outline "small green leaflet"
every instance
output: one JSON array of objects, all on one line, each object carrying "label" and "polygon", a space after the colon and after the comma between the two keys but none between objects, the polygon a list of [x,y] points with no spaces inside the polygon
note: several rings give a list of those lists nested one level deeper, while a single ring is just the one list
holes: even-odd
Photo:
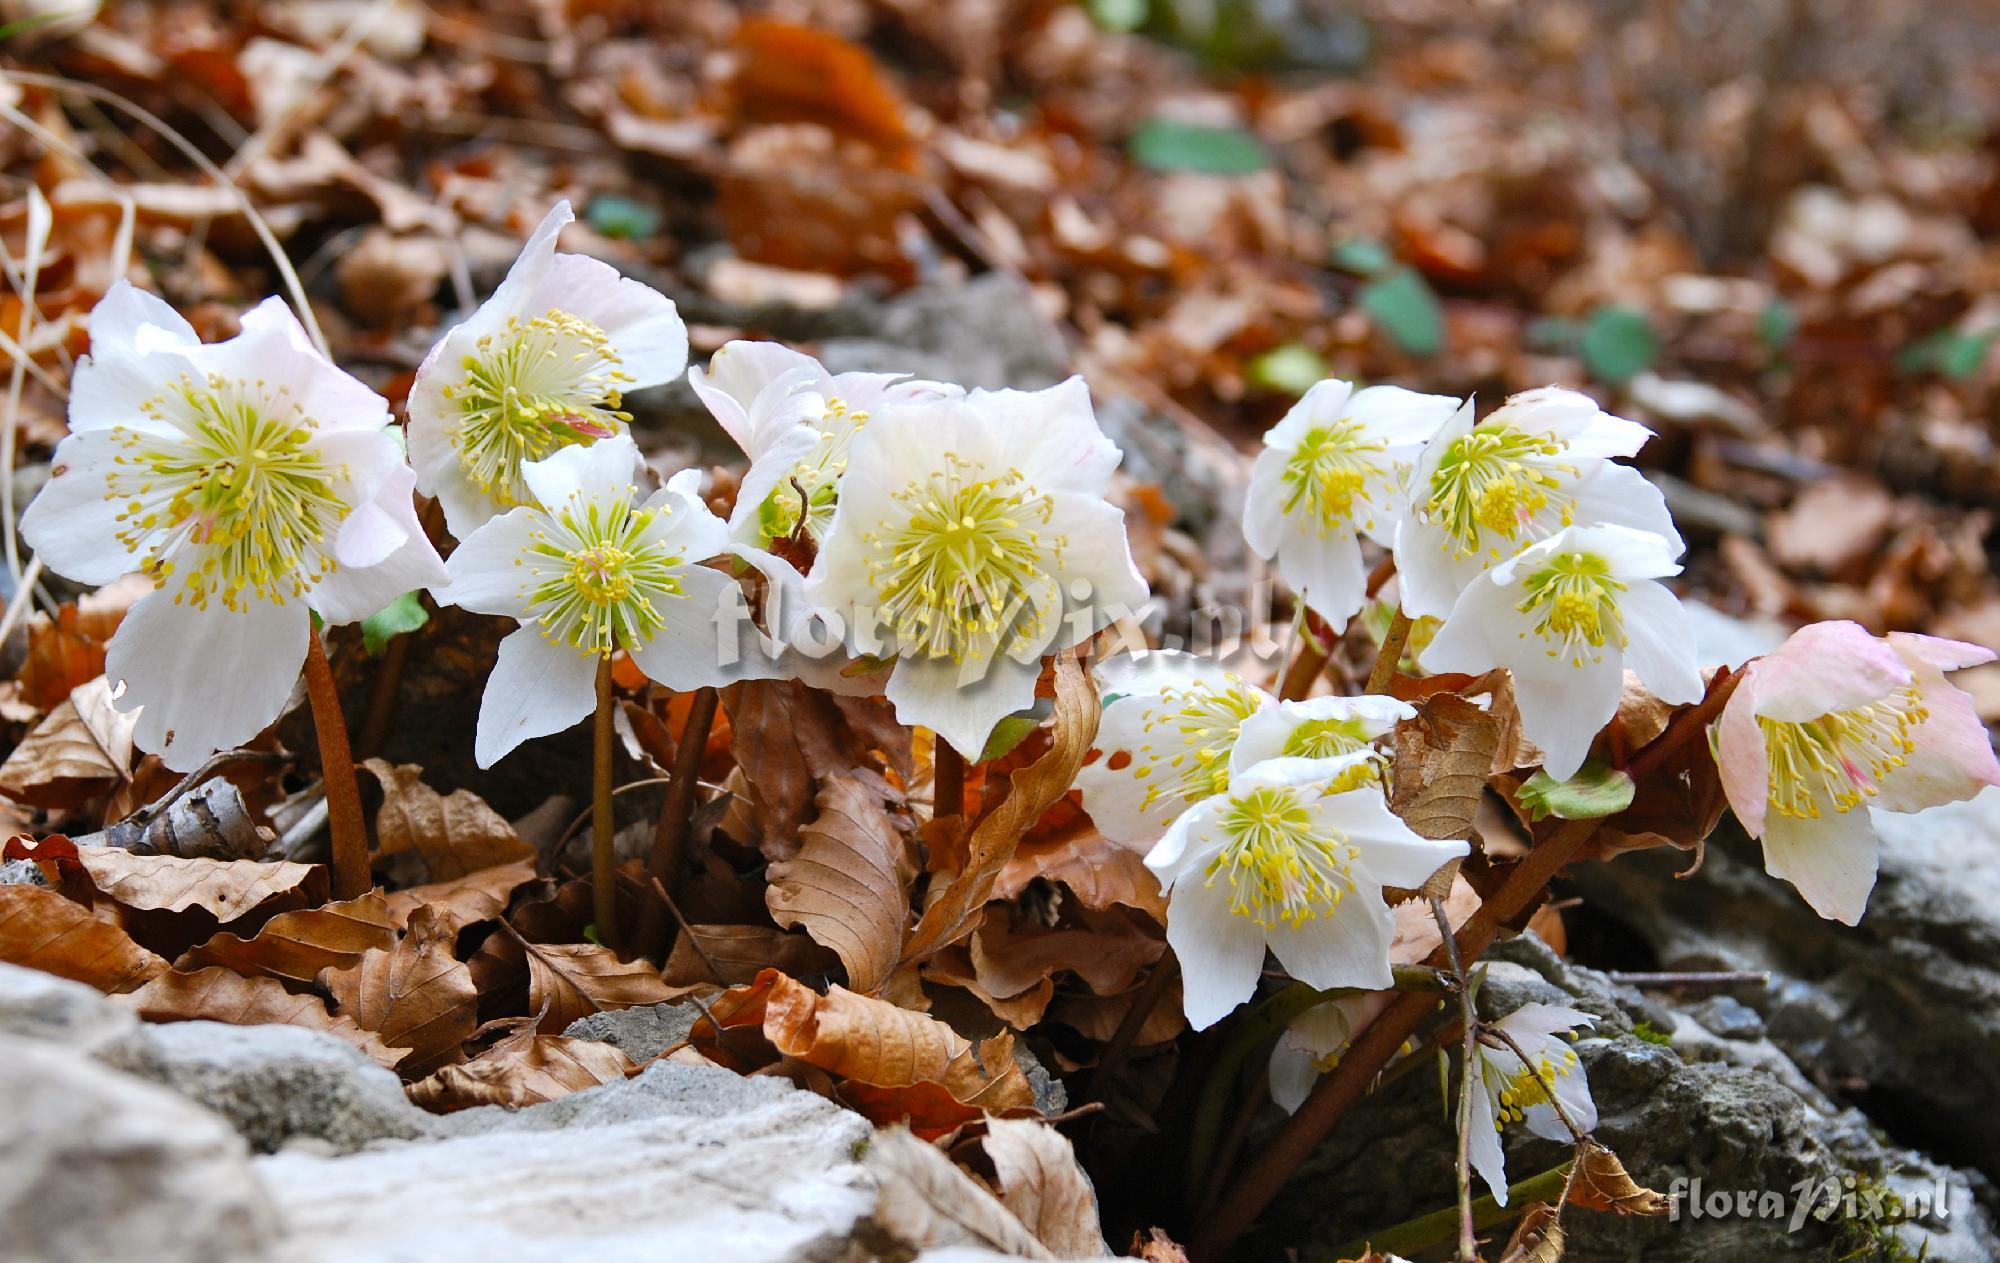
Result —
[{"label": "small green leaflet", "polygon": [[1407,353],[1417,356],[1431,356],[1442,350],[1445,342],[1445,326],[1437,299],[1420,275],[1411,268],[1401,267],[1378,277],[1364,286],[1359,295],[1360,305],[1381,328]]},{"label": "small green leaflet", "polygon": [[1946,328],[1935,331],[1907,345],[1898,355],[1898,367],[1908,374],[1932,372],[1955,381],[1966,381],[1978,372],[1996,338],[2000,338],[2000,328],[1975,333]]},{"label": "small green leaflet", "polygon": [[1626,772],[1593,760],[1585,763],[1575,776],[1559,783],[1540,770],[1518,789],[1516,797],[1521,806],[1529,812],[1532,820],[1538,822],[1552,815],[1562,819],[1595,819],[1617,814],[1632,804],[1636,785]]},{"label": "small green leaflet", "polygon": [[1311,348],[1299,343],[1292,343],[1269,350],[1251,361],[1247,370],[1250,381],[1263,389],[1296,396],[1301,395],[1328,375],[1329,369],[1324,359]]},{"label": "small green leaflet", "polygon": [[1335,268],[1363,277],[1373,277],[1385,272],[1394,264],[1394,258],[1383,244],[1370,238],[1351,238],[1334,246],[1330,252],[1330,262]]},{"label": "small green leaflet", "polygon": [[421,602],[419,592],[413,591],[405,593],[375,614],[362,621],[363,644],[370,656],[379,656],[393,637],[420,629],[428,622],[430,615]]},{"label": "small green leaflet", "polygon": [[1658,342],[1644,313],[1628,307],[1606,306],[1594,311],[1582,333],[1579,349],[1586,366],[1594,376],[1609,383],[1622,384],[1650,367],[1658,354]]},{"label": "small green leaflet", "polygon": [[1254,135],[1242,129],[1187,124],[1157,117],[1144,124],[1128,141],[1128,153],[1137,164],[1156,171],[1188,170],[1212,174],[1237,175],[1260,171],[1269,165],[1269,155]]},{"label": "small green leaflet", "polygon": [[591,228],[603,236],[616,239],[636,240],[652,237],[660,231],[663,221],[661,211],[655,206],[631,197],[607,193],[594,196],[587,205],[584,217]]}]

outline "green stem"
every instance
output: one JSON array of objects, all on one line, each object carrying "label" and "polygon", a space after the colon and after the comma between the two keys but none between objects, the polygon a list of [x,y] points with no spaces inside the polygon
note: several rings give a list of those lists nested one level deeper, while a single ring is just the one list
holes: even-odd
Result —
[{"label": "green stem", "polygon": [[[1379,1254],[1410,1255],[1451,1239],[1458,1230],[1460,1208],[1454,1204],[1343,1244],[1314,1262],[1321,1263],[1360,1257],[1370,1247]],[[1510,1185],[1508,1204],[1503,1207],[1490,1195],[1472,1202],[1472,1222],[1481,1231],[1520,1216],[1529,1205],[1539,1202],[1555,1203],[1563,1191],[1573,1160]]]}]

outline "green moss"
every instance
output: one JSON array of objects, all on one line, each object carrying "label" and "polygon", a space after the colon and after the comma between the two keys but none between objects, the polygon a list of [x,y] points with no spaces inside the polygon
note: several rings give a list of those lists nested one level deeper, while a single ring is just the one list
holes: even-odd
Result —
[{"label": "green moss", "polygon": [[1649,1021],[1642,1020],[1635,1025],[1632,1032],[1636,1037],[1647,1042],[1663,1046],[1672,1046],[1671,1036],[1661,1031]]}]

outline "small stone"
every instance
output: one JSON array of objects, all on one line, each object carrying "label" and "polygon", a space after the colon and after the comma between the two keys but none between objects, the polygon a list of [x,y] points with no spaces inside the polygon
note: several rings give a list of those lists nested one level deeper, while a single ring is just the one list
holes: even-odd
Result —
[{"label": "small stone", "polygon": [[1756,1011],[1730,995],[1716,995],[1692,1007],[1689,1012],[1693,1019],[1719,1038],[1741,1040],[1755,1040],[1764,1037],[1765,1028],[1762,1018]]}]

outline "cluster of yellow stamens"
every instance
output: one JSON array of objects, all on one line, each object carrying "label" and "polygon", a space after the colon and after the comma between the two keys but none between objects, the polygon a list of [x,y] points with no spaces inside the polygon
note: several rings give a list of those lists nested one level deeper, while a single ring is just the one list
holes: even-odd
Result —
[{"label": "cluster of yellow stamens", "polygon": [[[1522,1065],[1511,1049],[1498,1055],[1514,1063],[1513,1073],[1499,1072],[1499,1083],[1492,1093],[1494,1103],[1496,1132],[1504,1129],[1507,1124],[1523,1121],[1528,1109],[1553,1101],[1557,1080],[1573,1073],[1579,1065],[1577,1054],[1567,1047],[1551,1044],[1533,1058],[1533,1066]],[[1489,1060],[1489,1074],[1494,1064]]]},{"label": "cluster of yellow stamens", "polygon": [[[1513,554],[1521,544],[1558,529],[1542,520],[1552,509],[1561,527],[1573,523],[1574,500],[1565,487],[1565,475],[1573,480],[1579,471],[1555,460],[1565,449],[1552,435],[1527,433],[1504,426],[1481,426],[1450,442],[1431,479],[1424,511],[1452,537],[1445,546],[1463,558],[1485,553],[1498,559]],[[1486,540],[1487,532],[1498,537],[1498,543]]]},{"label": "cluster of yellow stamens", "polygon": [[1359,760],[1344,770],[1327,785],[1326,793],[1340,793],[1379,781],[1387,758],[1371,748],[1371,739],[1358,718],[1334,719],[1306,720],[1290,733],[1281,748],[1281,757],[1333,758],[1368,749],[1371,758]]},{"label": "cluster of yellow stamens", "polygon": [[1053,500],[1033,488],[1016,469],[991,477],[958,457],[947,455],[942,469],[926,480],[913,480],[894,497],[907,515],[903,522],[861,535],[871,554],[866,562],[883,622],[891,629],[899,652],[921,658],[983,659],[1001,650],[1011,636],[1020,644],[1038,646],[1047,626],[1050,571],[1059,567],[1067,539],[1043,534],[1053,515]]},{"label": "cluster of yellow stamens", "polygon": [[1355,889],[1350,866],[1360,853],[1343,833],[1319,830],[1299,790],[1287,787],[1260,787],[1234,798],[1224,809],[1221,824],[1230,841],[1206,868],[1207,885],[1224,878],[1230,890],[1230,911],[1265,928],[1295,927],[1332,913],[1345,895]]},{"label": "cluster of yellow stamens", "polygon": [[1808,722],[1785,722],[1758,716],[1769,765],[1769,808],[1789,817],[1818,819],[1824,803],[1830,803],[1837,813],[1849,812],[1877,795],[1880,780],[1903,765],[1916,747],[1913,732],[1930,716],[1914,684],[1870,705],[1829,713]]},{"label": "cluster of yellow stamens", "polygon": [[346,467],[329,464],[315,442],[317,426],[283,387],[211,375],[201,380],[185,375],[140,406],[145,417],[174,426],[174,436],[117,425],[110,433],[123,450],[114,457],[105,498],[120,504],[118,540],[144,560],[144,567],[163,590],[179,576],[175,602],[206,608],[212,596],[233,611],[252,598],[280,603],[305,594],[336,568],[325,546],[348,510],[333,488],[347,477]]},{"label": "cluster of yellow stamens", "polygon": [[575,501],[553,517],[552,526],[535,531],[529,556],[516,562],[533,567],[523,590],[546,640],[571,646],[588,655],[608,655],[618,648],[635,649],[650,641],[664,624],[657,602],[682,596],[684,589],[678,575],[683,559],[664,545],[646,539],[661,510],[633,507],[629,488],[626,497]]},{"label": "cluster of yellow stamens", "polygon": [[1536,619],[1534,630],[1547,644],[1550,657],[1567,657],[1575,667],[1598,659],[1607,640],[1622,648],[1628,642],[1619,616],[1618,597],[1627,586],[1612,577],[1608,563],[1593,554],[1572,552],[1555,555],[1522,582],[1525,596],[1516,609]]},{"label": "cluster of yellow stamens", "polygon": [[823,415],[814,422],[819,432],[817,447],[798,461],[758,508],[759,532],[766,541],[790,538],[802,527],[816,544],[824,543],[833,519],[839,480],[847,468],[851,442],[870,417],[867,411],[850,409],[838,398],[828,398]]},{"label": "cluster of yellow stamens", "polygon": [[1356,523],[1357,502],[1372,507],[1369,481],[1382,475],[1381,458],[1388,448],[1385,442],[1367,437],[1361,425],[1352,419],[1344,419],[1333,425],[1309,429],[1285,464],[1281,477],[1287,488],[1284,511],[1288,516],[1304,504],[1309,518],[1325,532],[1350,522],[1371,530],[1374,525],[1371,507],[1359,510],[1368,515]]},{"label": "cluster of yellow stamens", "polygon": [[621,360],[607,335],[598,325],[560,309],[526,321],[511,316],[500,331],[482,335],[461,362],[462,379],[443,388],[444,397],[456,407],[460,420],[451,437],[468,480],[503,505],[527,504],[533,499],[521,475],[522,463],[543,459],[566,445],[612,436],[632,418],[620,409],[622,389],[635,379],[620,368]]},{"label": "cluster of yellow stamens", "polygon": [[1231,676],[1228,685],[1219,688],[1205,680],[1164,688],[1142,713],[1143,729],[1150,734],[1160,732],[1169,743],[1165,751],[1150,741],[1137,749],[1132,775],[1138,780],[1150,780],[1156,771],[1165,769],[1159,780],[1148,785],[1141,806],[1148,811],[1163,800],[1176,810],[1227,789],[1229,782],[1229,756],[1244,721],[1259,710],[1260,698],[1254,689]]}]

